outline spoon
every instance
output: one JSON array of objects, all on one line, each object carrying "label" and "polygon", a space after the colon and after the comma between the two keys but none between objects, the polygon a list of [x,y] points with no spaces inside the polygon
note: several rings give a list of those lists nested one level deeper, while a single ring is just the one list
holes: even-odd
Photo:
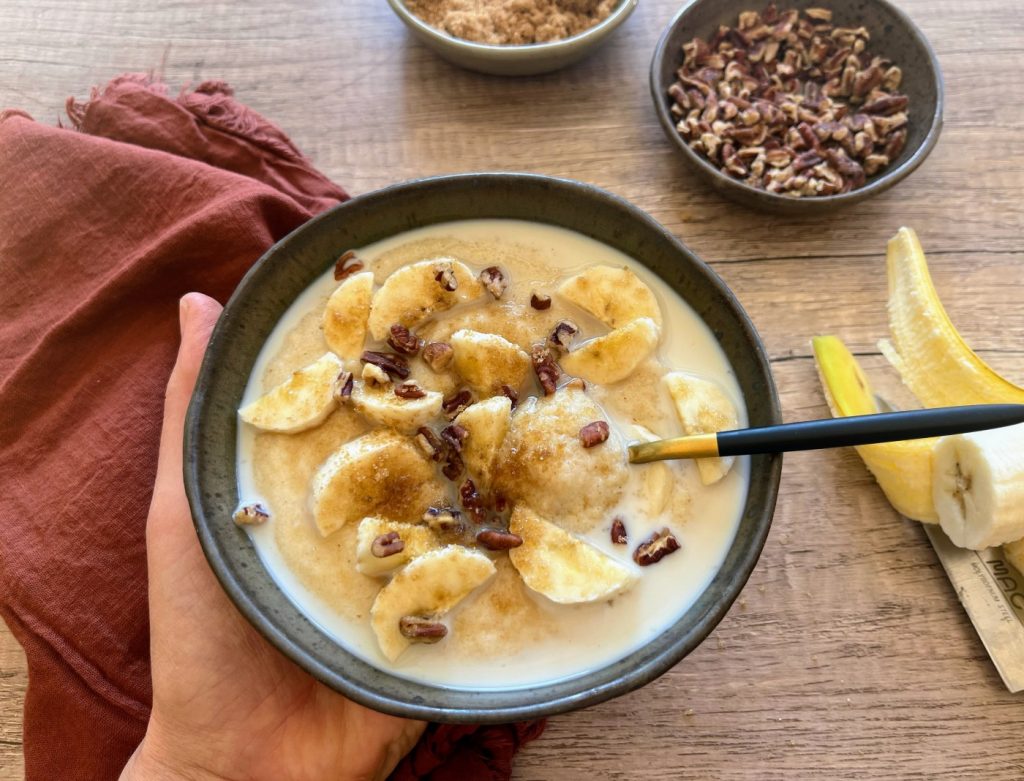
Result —
[{"label": "spoon", "polygon": [[800,422],[687,436],[648,442],[638,442],[628,445],[630,463],[646,463],[658,460],[733,456],[821,449],[925,438],[1003,427],[1024,422],[1024,404],[992,404],[963,406],[892,412]]}]

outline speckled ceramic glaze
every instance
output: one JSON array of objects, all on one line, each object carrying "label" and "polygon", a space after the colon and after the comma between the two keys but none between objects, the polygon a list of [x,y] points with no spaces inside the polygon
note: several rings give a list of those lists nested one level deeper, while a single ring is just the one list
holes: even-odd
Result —
[{"label": "speckled ceramic glaze", "polygon": [[624,694],[656,678],[694,649],[723,617],[745,583],[763,547],[776,502],[782,456],[753,456],[750,489],[736,538],[719,573],[693,606],[651,644],[619,661],[560,682],[506,690],[464,690],[407,681],[362,661],[335,643],[292,604],[267,573],[246,533],[233,524],[232,514],[238,502],[236,472],[237,407],[261,347],[288,306],[348,248],[363,246],[413,228],[445,221],[478,218],[513,218],[548,223],[580,232],[624,252],[658,273],[708,323],[733,367],[746,401],[750,426],[781,423],[779,404],[764,348],[749,319],[721,280],[681,243],[645,213],[607,192],[576,182],[533,175],[493,173],[440,177],[397,185],[352,200],[317,217],[271,248],[245,277],[227,305],[213,333],[188,412],[184,451],[184,478],[197,532],[211,567],[236,606],[270,642],[316,678],[363,705],[397,715],[448,722],[498,722],[540,716],[578,708]]},{"label": "speckled ceramic glaze", "polygon": [[534,75],[554,71],[574,63],[594,53],[636,8],[638,0],[622,0],[607,18],[584,32],[563,40],[529,45],[489,45],[456,38],[426,23],[406,8],[403,0],[388,0],[389,5],[415,36],[444,59],[467,69],[495,75],[512,76]]},{"label": "speckled ceramic glaze", "polygon": [[885,0],[777,0],[779,9],[822,7],[834,10],[833,23],[838,27],[866,27],[871,35],[869,51],[889,58],[904,71],[900,90],[910,98],[907,143],[896,161],[862,187],[845,194],[806,198],[793,198],[756,189],[725,174],[690,147],[675,129],[676,122],[669,111],[673,100],[666,93],[683,61],[682,45],[695,37],[710,39],[719,25],[735,26],[740,12],[765,7],[763,0],[694,0],[685,5],[669,25],[656,48],[651,65],[650,85],[657,115],[671,143],[678,148],[691,169],[722,194],[744,205],[772,212],[792,214],[820,214],[867,199],[893,186],[914,171],[930,153],[941,133],[944,98],[944,85],[938,61],[930,45],[916,25],[901,11]]}]

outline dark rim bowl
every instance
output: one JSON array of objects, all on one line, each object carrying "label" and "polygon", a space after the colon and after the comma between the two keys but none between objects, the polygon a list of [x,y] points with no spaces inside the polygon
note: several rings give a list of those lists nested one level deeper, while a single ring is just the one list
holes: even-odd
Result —
[{"label": "dark rim bowl", "polygon": [[629,692],[664,673],[698,645],[725,614],[749,577],[768,534],[780,480],[781,456],[756,456],[751,459],[751,482],[737,536],[709,587],[679,620],[642,649],[604,667],[567,679],[517,689],[469,690],[416,683],[373,666],[339,646],[304,615],[276,585],[263,566],[247,534],[231,521],[238,502],[236,475],[236,411],[257,355],[279,318],[300,293],[332,266],[339,253],[423,225],[469,218],[518,218],[570,228],[625,252],[658,273],[710,326],[732,365],[744,395],[750,426],[780,423],[779,403],[764,347],[749,319],[725,284],[685,246],[644,212],[605,191],[577,182],[528,174],[482,173],[432,178],[395,185],[348,201],[311,220],[269,249],[239,284],[214,329],[188,411],[184,449],[184,481],[197,532],[211,568],[242,614],[280,651],[320,681],[363,705],[395,715],[446,722],[489,723],[536,717],[583,707]]},{"label": "dark rim bowl", "polygon": [[907,143],[896,161],[862,187],[843,194],[803,198],[795,198],[759,190],[730,177],[688,146],[675,128],[676,123],[670,112],[671,101],[667,92],[683,59],[681,46],[696,36],[708,40],[720,24],[735,26],[739,12],[763,7],[765,1],[739,0],[692,0],[679,11],[663,34],[654,52],[650,73],[650,89],[659,121],[670,141],[681,153],[687,164],[718,192],[746,206],[774,213],[816,215],[865,200],[892,187],[914,171],[932,151],[941,132],[943,120],[944,84],[938,60],[926,37],[907,15],[886,0],[856,0],[849,2],[834,0],[778,0],[779,9],[821,7],[832,9],[836,26],[866,26],[872,35],[868,49],[877,54],[890,57],[903,71],[902,91],[910,97]]}]

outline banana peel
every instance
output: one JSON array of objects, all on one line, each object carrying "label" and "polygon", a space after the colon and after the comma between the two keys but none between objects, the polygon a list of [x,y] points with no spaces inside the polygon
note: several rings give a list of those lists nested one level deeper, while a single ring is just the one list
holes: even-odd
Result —
[{"label": "banana peel", "polygon": [[[931,452],[937,438],[858,446],[856,450],[894,508],[904,516],[922,522],[937,523],[938,519],[932,497]],[[834,417],[844,417],[877,413],[879,409],[870,385],[859,364],[841,340],[833,335],[812,338],[812,348],[827,402]]]},{"label": "banana peel", "polygon": [[930,275],[923,249],[913,229],[902,227],[888,243],[887,260],[889,291],[888,311],[892,340],[878,343],[882,353],[899,372],[904,383],[925,407],[992,403],[1024,403],[1024,389],[1003,378],[974,353],[953,325],[939,299]]}]

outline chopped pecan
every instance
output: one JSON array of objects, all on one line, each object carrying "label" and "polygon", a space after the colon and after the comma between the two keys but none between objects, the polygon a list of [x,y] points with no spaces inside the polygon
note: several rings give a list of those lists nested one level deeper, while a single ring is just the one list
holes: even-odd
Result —
[{"label": "chopped pecan", "polygon": [[626,529],[622,517],[616,517],[613,520],[610,532],[611,542],[614,544],[619,544],[624,545],[628,543],[628,538]]},{"label": "chopped pecan", "polygon": [[432,460],[439,463],[444,457],[445,453],[445,447],[443,442],[433,430],[426,426],[422,426],[417,430],[416,442],[423,452]]},{"label": "chopped pecan", "polygon": [[354,385],[354,375],[350,372],[343,370],[338,374],[333,383],[333,396],[336,401],[340,403],[345,403],[350,399]]},{"label": "chopped pecan", "polygon": [[496,529],[484,529],[476,534],[476,541],[482,546],[491,550],[507,550],[521,546],[524,543],[522,537],[509,531]]},{"label": "chopped pecan", "polygon": [[260,503],[251,503],[239,507],[234,513],[232,517],[235,523],[240,526],[251,525],[259,525],[269,520],[270,515],[267,509]]},{"label": "chopped pecan", "polygon": [[467,478],[459,487],[459,493],[461,504],[476,524],[482,524],[486,518],[486,510],[484,502],[475,485],[472,479]]},{"label": "chopped pecan", "polygon": [[336,260],[334,271],[334,280],[341,281],[363,269],[365,265],[362,260],[358,258],[353,250],[347,250]]},{"label": "chopped pecan", "polygon": [[387,353],[374,351],[365,351],[362,355],[360,360],[365,364],[373,365],[385,372],[392,378],[397,377],[404,380],[408,378],[410,374],[410,369],[407,361],[403,356],[391,353]]},{"label": "chopped pecan", "polygon": [[507,288],[508,283],[504,273],[498,266],[492,266],[483,270],[480,275],[480,281],[492,296],[496,299],[500,299]]},{"label": "chopped pecan", "polygon": [[423,517],[423,521],[429,525],[434,531],[448,534],[460,534],[464,532],[466,527],[462,520],[462,513],[454,508],[445,506],[443,507],[429,507]]},{"label": "chopped pecan", "polygon": [[653,533],[634,550],[633,559],[639,566],[647,566],[656,563],[666,556],[680,549],[680,545],[677,539],[667,527]]},{"label": "chopped pecan", "polygon": [[531,295],[530,304],[533,309],[540,311],[546,310],[550,308],[552,304],[552,300],[550,296],[534,292]]},{"label": "chopped pecan", "polygon": [[904,95],[887,95],[867,103],[862,107],[862,111],[866,114],[873,115],[891,115],[906,109],[910,99]]},{"label": "chopped pecan", "polygon": [[390,327],[390,331],[387,342],[396,352],[411,356],[416,355],[423,345],[423,341],[419,338],[406,327],[400,324],[394,324]]},{"label": "chopped pecan", "polygon": [[400,619],[399,624],[400,633],[405,637],[415,643],[429,644],[437,643],[447,635],[447,628],[444,624],[427,617],[415,616],[405,616]]},{"label": "chopped pecan", "polygon": [[442,402],[442,409],[446,415],[450,419],[454,418],[473,402],[473,397],[471,392],[467,389],[462,389],[449,396],[444,398]]},{"label": "chopped pecan", "polygon": [[456,424],[452,424],[443,428],[440,433],[441,439],[456,453],[461,453],[465,441],[469,435],[468,430],[461,426]]},{"label": "chopped pecan", "polygon": [[579,438],[584,448],[590,448],[603,443],[608,439],[610,431],[608,423],[602,420],[598,420],[587,424],[580,429],[579,434]]},{"label": "chopped pecan", "polygon": [[548,344],[561,352],[568,352],[576,335],[578,334],[579,330],[578,326],[570,320],[562,320],[557,324],[548,338]]},{"label": "chopped pecan", "polygon": [[439,268],[436,272],[434,277],[442,289],[448,292],[454,292],[458,287],[458,281],[451,265],[446,264]]},{"label": "chopped pecan", "polygon": [[519,393],[514,388],[504,383],[501,387],[501,391],[503,395],[510,399],[511,403],[511,409],[515,409],[518,403],[519,397]]},{"label": "chopped pecan", "polygon": [[447,369],[450,365],[454,356],[454,351],[450,344],[443,342],[430,342],[423,347],[422,357],[429,367],[436,372],[441,372]]},{"label": "chopped pecan", "polygon": [[405,545],[397,531],[392,531],[378,536],[371,542],[371,552],[374,557],[381,558],[386,558],[404,551]]},{"label": "chopped pecan", "polygon": [[441,469],[443,475],[454,483],[461,475],[464,469],[464,463],[460,454],[446,448],[445,453],[445,462]]},{"label": "chopped pecan", "polygon": [[549,348],[543,345],[535,345],[531,352],[531,360],[536,375],[545,395],[552,395],[557,388],[557,382],[561,375],[561,371]]},{"label": "chopped pecan", "polygon": [[423,398],[428,394],[413,380],[407,380],[402,383],[395,386],[394,391],[395,395],[401,398],[410,400]]}]

